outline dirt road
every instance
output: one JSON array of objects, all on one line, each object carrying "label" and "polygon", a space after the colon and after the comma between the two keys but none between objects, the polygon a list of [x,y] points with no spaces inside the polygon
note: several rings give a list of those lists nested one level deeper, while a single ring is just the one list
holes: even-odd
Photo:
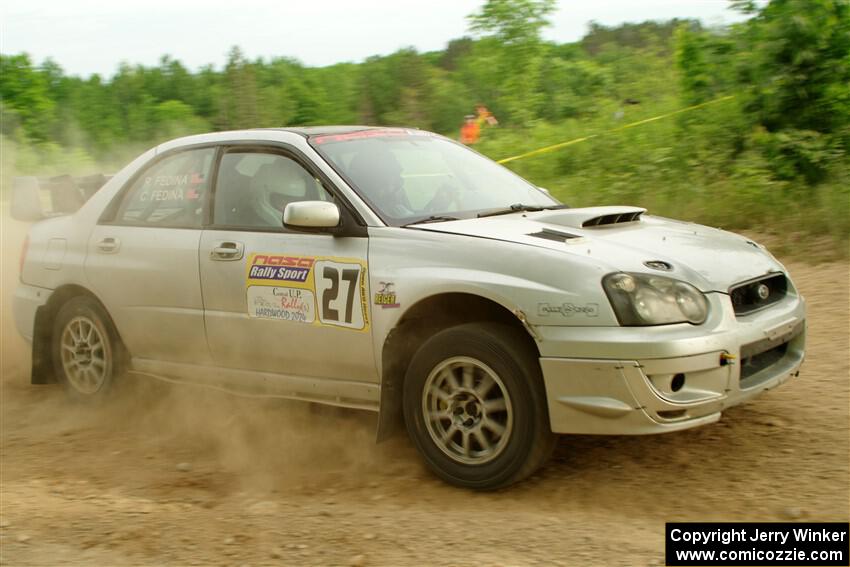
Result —
[{"label": "dirt road", "polygon": [[374,445],[375,416],[292,403],[238,398],[189,386],[164,387],[135,381],[126,385],[108,407],[69,405],[59,387],[28,385],[28,352],[10,322],[9,297],[15,282],[18,244],[5,232],[3,270],[0,470],[0,563],[11,565],[662,565],[664,521],[733,520],[848,520],[848,413],[848,264],[788,264],[810,309],[808,358],[799,378],[725,414],[719,423],[692,431],[653,437],[563,437],[552,462],[529,482],[502,492],[481,494],[451,488],[429,475],[404,436]]}]

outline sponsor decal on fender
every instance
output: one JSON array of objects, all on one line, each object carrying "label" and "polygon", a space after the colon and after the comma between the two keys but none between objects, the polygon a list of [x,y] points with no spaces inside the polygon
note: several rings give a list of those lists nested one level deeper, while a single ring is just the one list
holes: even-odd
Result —
[{"label": "sponsor decal on fender", "polygon": [[374,294],[374,304],[379,305],[383,308],[396,308],[400,307],[395,290],[394,291],[395,283],[393,282],[380,282],[378,291]]},{"label": "sponsor decal on fender", "polygon": [[590,303],[583,305],[578,305],[571,303],[556,304],[542,303],[538,303],[538,316],[546,317],[553,313],[564,317],[571,317],[577,315],[581,315],[587,317],[597,317],[599,312],[597,303]]}]

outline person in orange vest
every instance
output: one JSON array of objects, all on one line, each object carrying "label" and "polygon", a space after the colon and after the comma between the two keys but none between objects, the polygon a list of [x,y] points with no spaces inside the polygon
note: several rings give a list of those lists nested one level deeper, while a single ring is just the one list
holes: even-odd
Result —
[{"label": "person in orange vest", "polygon": [[480,103],[476,105],[477,119],[480,127],[485,125],[494,126],[498,124],[498,121],[492,113],[484,105]]},{"label": "person in orange vest", "polygon": [[466,145],[472,145],[478,142],[480,135],[480,126],[474,115],[466,115],[464,123],[461,128],[460,137],[461,142]]}]

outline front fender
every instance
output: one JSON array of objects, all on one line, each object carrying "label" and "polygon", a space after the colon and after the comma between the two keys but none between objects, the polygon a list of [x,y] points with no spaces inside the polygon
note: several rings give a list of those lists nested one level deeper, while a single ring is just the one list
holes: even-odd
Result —
[{"label": "front fender", "polygon": [[465,293],[493,301],[511,312],[523,312],[529,325],[619,326],[601,285],[602,277],[615,269],[598,260],[527,245],[483,238],[390,227],[370,228],[369,261],[370,287],[372,291],[373,333],[376,360],[380,361],[383,344],[388,334],[402,319],[407,310],[425,299],[442,293]]}]

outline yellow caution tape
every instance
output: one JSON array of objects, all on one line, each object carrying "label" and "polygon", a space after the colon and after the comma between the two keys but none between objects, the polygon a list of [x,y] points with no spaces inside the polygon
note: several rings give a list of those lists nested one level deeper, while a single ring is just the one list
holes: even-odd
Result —
[{"label": "yellow caution tape", "polygon": [[607,134],[613,133],[658,120],[713,104],[732,99],[735,95],[728,95],[713,100],[680,109],[667,113],[627,124],[622,126],[597,133],[552,145],[537,149],[529,152],[498,160],[501,164],[553,151],[581,142]]}]

